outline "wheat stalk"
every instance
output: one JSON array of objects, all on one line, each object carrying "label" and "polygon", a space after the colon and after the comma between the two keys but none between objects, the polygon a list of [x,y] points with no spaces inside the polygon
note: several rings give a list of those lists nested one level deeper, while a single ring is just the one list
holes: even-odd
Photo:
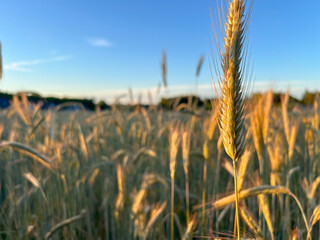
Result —
[{"label": "wheat stalk", "polygon": [[179,125],[177,124],[176,126],[172,126],[172,128],[170,134],[170,166],[171,188],[171,240],[175,239],[174,238],[174,181],[175,177],[176,159],[179,147],[180,140],[179,131]]},{"label": "wheat stalk", "polygon": [[244,119],[244,110],[242,75],[242,50],[244,41],[245,21],[246,23],[244,16],[245,4],[243,0],[233,0],[229,6],[229,11],[226,26],[226,36],[224,40],[224,51],[221,56],[222,76],[219,81],[220,88],[222,96],[220,102],[220,117],[219,124],[224,146],[226,152],[233,161],[234,171],[234,180],[236,199],[236,207],[237,225],[238,239],[240,240],[240,236],[239,215],[237,195],[238,193],[237,187],[236,164],[237,160],[241,158],[245,148]]},{"label": "wheat stalk", "polygon": [[[311,239],[309,224],[308,225],[307,219],[301,204],[297,197],[287,188],[283,186],[259,185],[261,186],[258,186],[247,189],[241,191],[238,196],[239,200],[244,199],[246,199],[253,196],[257,196],[261,194],[285,194],[291,196],[296,202],[299,208],[304,221],[307,232],[307,239]],[[237,197],[236,193],[231,195],[227,196],[216,201],[209,203],[205,204],[208,206],[211,205],[213,210],[214,209],[219,209],[224,207],[236,201],[237,201]],[[193,208],[197,209],[202,208],[202,205],[198,205]]]},{"label": "wheat stalk", "polygon": [[289,92],[287,91],[285,95],[281,97],[281,106],[283,121],[283,123],[286,139],[289,144],[290,138],[290,124],[288,114],[288,106],[289,96]]},{"label": "wheat stalk", "polygon": [[186,217],[187,223],[189,223],[190,217],[190,213],[189,194],[189,160],[190,142],[191,138],[190,137],[190,132],[186,130],[183,130],[182,133],[182,150],[183,166],[185,174],[186,196]]},{"label": "wheat stalk", "polygon": [[82,210],[80,215],[74,216],[68,219],[64,220],[61,222],[52,227],[49,232],[46,233],[44,239],[46,240],[51,238],[53,234],[59,230],[60,229],[72,223],[81,219],[85,216],[86,212],[86,210]]},{"label": "wheat stalk", "polygon": [[16,142],[10,142],[2,141],[0,144],[0,148],[10,147],[22,153],[31,157],[39,162],[44,166],[50,170],[54,170],[53,163],[52,161],[45,156],[33,149],[23,144]]}]

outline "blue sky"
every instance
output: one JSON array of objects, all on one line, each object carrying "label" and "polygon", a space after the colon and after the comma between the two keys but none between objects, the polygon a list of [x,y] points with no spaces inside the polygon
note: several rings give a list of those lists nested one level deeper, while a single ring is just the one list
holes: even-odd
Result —
[{"label": "blue sky", "polygon": [[[216,14],[216,0],[164,0],[160,1],[140,0],[94,0],[90,1],[78,0],[36,0],[22,1],[12,0],[2,2],[0,20],[0,37],[4,67],[4,78],[0,85],[0,90],[12,92],[24,90],[31,90],[46,95],[95,97],[110,100],[124,93],[131,87],[135,95],[141,94],[146,95],[147,90],[154,91],[161,79],[161,71],[160,66],[163,49],[167,54],[169,94],[194,92],[195,71],[199,57],[204,53],[205,59],[199,81],[199,92],[204,96],[211,96],[211,80],[209,64],[211,31],[210,16],[210,9]],[[256,90],[265,90],[270,87],[283,90],[288,89],[294,93],[299,94],[307,88],[311,90],[320,89],[320,0],[254,0],[249,31],[250,57],[254,65],[253,71]]]}]

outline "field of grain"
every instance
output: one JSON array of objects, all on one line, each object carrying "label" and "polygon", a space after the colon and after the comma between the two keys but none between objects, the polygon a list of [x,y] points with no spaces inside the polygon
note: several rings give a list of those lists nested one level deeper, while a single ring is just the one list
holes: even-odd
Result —
[{"label": "field of grain", "polygon": [[[198,98],[190,96],[185,103],[178,98],[164,101],[170,105],[170,110],[160,105],[128,105],[112,104],[110,109],[104,110],[97,103],[95,111],[89,111],[80,103],[65,103],[46,109],[42,109],[43,102],[30,101],[27,93],[21,92],[13,96],[9,107],[0,111],[0,239],[90,239],[94,240],[131,239],[279,239],[320,239],[320,204],[320,193],[318,189],[320,182],[320,97],[313,94],[312,105],[307,106],[290,101],[289,92],[279,95],[270,90],[262,94],[250,95],[250,68],[247,73],[246,33],[252,5],[243,0],[232,0],[228,6],[228,12],[222,28],[222,42],[214,28],[213,70],[215,74],[217,99],[212,100],[208,111],[208,105],[198,106]],[[168,94],[166,56],[164,51],[161,67],[164,86]],[[203,57],[201,57],[196,72],[196,78],[200,73]],[[0,79],[2,76],[2,61],[0,56]]]},{"label": "field of grain", "polygon": [[[137,106],[134,111],[119,111],[115,104],[112,110],[91,112],[82,111],[72,112],[51,110],[41,112],[38,106],[29,104],[25,94],[14,98],[12,107],[1,111],[0,180],[1,222],[1,239],[169,239],[171,232],[171,208],[173,212],[174,239],[220,238],[232,238],[234,230],[234,218],[233,173],[232,162],[225,152],[218,129],[217,108],[207,111],[202,109],[192,110],[192,104],[180,105],[175,110],[166,111],[153,107],[145,108]],[[272,106],[272,91],[249,102],[251,110],[245,121],[247,146],[238,166],[238,182],[241,236],[249,238],[278,239],[305,239],[309,231],[316,240],[319,235],[319,192],[317,188],[320,182],[319,171],[319,114],[318,99],[314,100],[314,109],[303,109],[298,106],[288,106],[288,94],[282,96],[281,106]],[[171,197],[174,193],[174,205]]]}]

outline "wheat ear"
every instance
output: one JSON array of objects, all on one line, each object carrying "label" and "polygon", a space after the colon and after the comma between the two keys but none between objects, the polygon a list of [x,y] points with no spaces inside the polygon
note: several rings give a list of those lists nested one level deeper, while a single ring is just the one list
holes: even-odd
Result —
[{"label": "wheat ear", "polygon": [[243,19],[244,5],[242,0],[234,0],[230,5],[227,25],[226,30],[227,37],[225,39],[224,52],[222,58],[223,77],[220,81],[220,85],[222,96],[220,103],[220,132],[223,138],[223,142],[225,150],[232,160],[236,161],[240,158],[244,151],[244,140],[245,136],[244,131],[244,114],[243,110],[244,106],[242,86],[242,77],[240,63],[241,65],[241,55],[243,39],[244,25]]},{"label": "wheat ear", "polygon": [[225,150],[233,161],[234,173],[236,204],[237,227],[238,239],[240,240],[240,231],[239,220],[238,199],[237,182],[236,167],[236,163],[243,153],[245,148],[244,119],[244,107],[242,79],[242,49],[244,41],[245,20],[244,15],[245,4],[243,0],[233,0],[229,6],[229,11],[226,26],[226,36],[224,40],[224,51],[221,56],[222,76],[219,82],[222,96],[220,102],[220,117],[219,124]]}]

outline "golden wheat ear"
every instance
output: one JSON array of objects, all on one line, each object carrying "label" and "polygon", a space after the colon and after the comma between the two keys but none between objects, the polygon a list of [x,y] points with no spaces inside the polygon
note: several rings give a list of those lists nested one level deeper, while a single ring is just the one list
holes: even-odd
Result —
[{"label": "golden wheat ear", "polygon": [[219,124],[224,146],[226,153],[230,156],[233,161],[237,161],[243,154],[245,147],[244,114],[244,103],[243,80],[243,65],[242,61],[243,57],[243,44],[245,40],[245,32],[246,20],[244,17],[245,3],[241,0],[235,0],[229,4],[229,12],[225,28],[226,32],[224,40],[224,50],[221,54],[221,77],[218,79],[221,93],[220,106],[220,117]]},{"label": "golden wheat ear", "polygon": [[[244,97],[246,85],[246,80],[247,76],[245,68],[246,64],[246,41],[245,35],[251,10],[246,13],[246,2],[243,0],[232,0],[229,5],[227,19],[224,23],[224,29],[225,31],[223,43],[220,43],[215,33],[216,51],[220,64],[215,63],[214,67],[221,93],[220,103],[219,122],[220,133],[225,151],[233,161],[236,213],[236,221],[238,240],[240,240],[240,226],[237,181],[237,168],[236,164],[243,154],[246,146],[245,141],[246,134],[244,120],[245,120],[244,105]],[[221,17],[219,17],[221,29],[223,29],[221,22]],[[219,47],[223,44],[223,50]]]}]

